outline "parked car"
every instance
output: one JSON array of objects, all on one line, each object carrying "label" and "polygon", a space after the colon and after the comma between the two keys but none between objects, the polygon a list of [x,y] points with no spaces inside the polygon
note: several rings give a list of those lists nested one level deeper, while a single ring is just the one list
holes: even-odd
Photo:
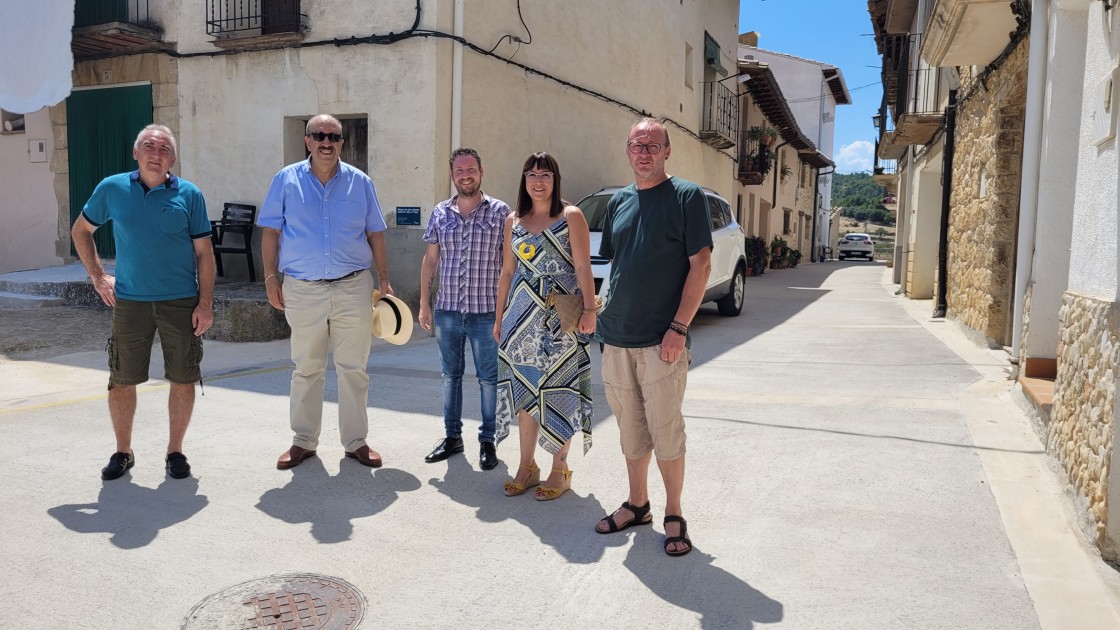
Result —
[{"label": "parked car", "polygon": [[[708,203],[714,247],[711,260],[711,268],[704,302],[714,301],[721,315],[738,316],[743,308],[745,294],[746,262],[744,247],[744,232],[735,220],[728,202],[713,191],[704,189]],[[589,195],[576,204],[583,212],[588,222],[590,230],[592,268],[597,294],[605,298],[609,291],[610,260],[598,256],[608,201],[621,186],[609,186]]]},{"label": "parked car", "polygon": [[874,260],[874,243],[869,234],[863,233],[850,233],[841,237],[838,244],[839,259],[843,260],[848,257],[865,257],[869,260]]}]

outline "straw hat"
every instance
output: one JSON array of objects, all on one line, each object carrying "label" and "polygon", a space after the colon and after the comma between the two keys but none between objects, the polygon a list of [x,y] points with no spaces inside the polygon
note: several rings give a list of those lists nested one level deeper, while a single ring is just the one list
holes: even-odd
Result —
[{"label": "straw hat", "polygon": [[403,345],[410,339],[413,328],[413,316],[407,304],[393,295],[384,295],[378,290],[374,290],[372,296],[372,317],[371,331],[373,335],[395,345]]}]

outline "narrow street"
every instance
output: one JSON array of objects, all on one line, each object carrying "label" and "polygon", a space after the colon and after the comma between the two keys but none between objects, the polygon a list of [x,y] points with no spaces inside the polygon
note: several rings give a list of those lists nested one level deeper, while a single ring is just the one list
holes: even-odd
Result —
[{"label": "narrow street", "polygon": [[[68,602],[45,611],[35,605],[4,606],[0,613],[3,628],[240,628],[249,615],[244,597],[211,597],[239,584],[281,574],[321,574],[346,581],[364,596],[364,628],[538,628],[585,627],[1052,630],[1120,627],[1118,578],[1077,533],[1053,471],[1006,381],[1006,353],[976,348],[944,320],[929,321],[927,304],[893,296],[881,264],[830,261],[748,278],[746,308],[739,318],[722,318],[707,304],[694,323],[694,357],[685,409],[689,430],[685,512],[695,550],[681,559],[661,552],[664,499],[658,474],[650,471],[654,525],[603,537],[592,530],[595,521],[626,499],[626,479],[616,428],[596,376],[595,446],[582,458],[573,448],[573,491],[549,504],[502,496],[501,485],[517,462],[516,435],[499,447],[500,468],[482,473],[472,438],[465,456],[427,465],[422,457],[442,434],[439,363],[434,340],[417,336],[405,347],[377,344],[370,358],[371,437],[387,464],[374,472],[344,458],[337,436],[332,372],[319,455],[289,472],[274,469],[275,458],[288,445],[288,342],[206,344],[204,395],[198,397],[186,445],[195,476],[179,482],[164,476],[167,383],[154,380],[140,390],[135,435],[136,467],[120,481],[102,482],[97,473],[112,451],[101,352],[80,352],[32,361],[0,361],[0,420],[15,438],[1,445],[6,530],[21,534],[0,538],[0,553],[9,575],[0,592],[10,602],[30,602],[30,592]],[[477,419],[477,389],[465,382],[465,416]]]}]

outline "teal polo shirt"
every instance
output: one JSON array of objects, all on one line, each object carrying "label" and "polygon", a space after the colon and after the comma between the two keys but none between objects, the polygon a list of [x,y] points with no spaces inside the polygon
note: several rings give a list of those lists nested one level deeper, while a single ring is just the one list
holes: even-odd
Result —
[{"label": "teal polo shirt", "polygon": [[194,244],[195,239],[210,237],[211,228],[203,195],[195,185],[172,174],[164,184],[150,190],[139,180],[139,171],[110,176],[100,181],[81,213],[92,225],[99,227],[112,220],[116,254],[115,277],[115,295],[123,299],[137,301],[159,301],[191,297],[199,295]]}]

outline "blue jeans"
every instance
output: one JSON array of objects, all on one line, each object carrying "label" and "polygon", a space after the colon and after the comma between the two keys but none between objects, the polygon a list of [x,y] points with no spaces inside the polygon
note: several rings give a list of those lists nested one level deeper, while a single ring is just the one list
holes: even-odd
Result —
[{"label": "blue jeans", "polygon": [[465,362],[464,355],[465,343],[469,339],[480,389],[482,422],[478,441],[494,443],[496,426],[496,384],[498,369],[498,347],[493,335],[494,313],[461,313],[456,311],[434,310],[435,335],[439,348],[442,366],[445,437],[462,437],[462,382]]}]

